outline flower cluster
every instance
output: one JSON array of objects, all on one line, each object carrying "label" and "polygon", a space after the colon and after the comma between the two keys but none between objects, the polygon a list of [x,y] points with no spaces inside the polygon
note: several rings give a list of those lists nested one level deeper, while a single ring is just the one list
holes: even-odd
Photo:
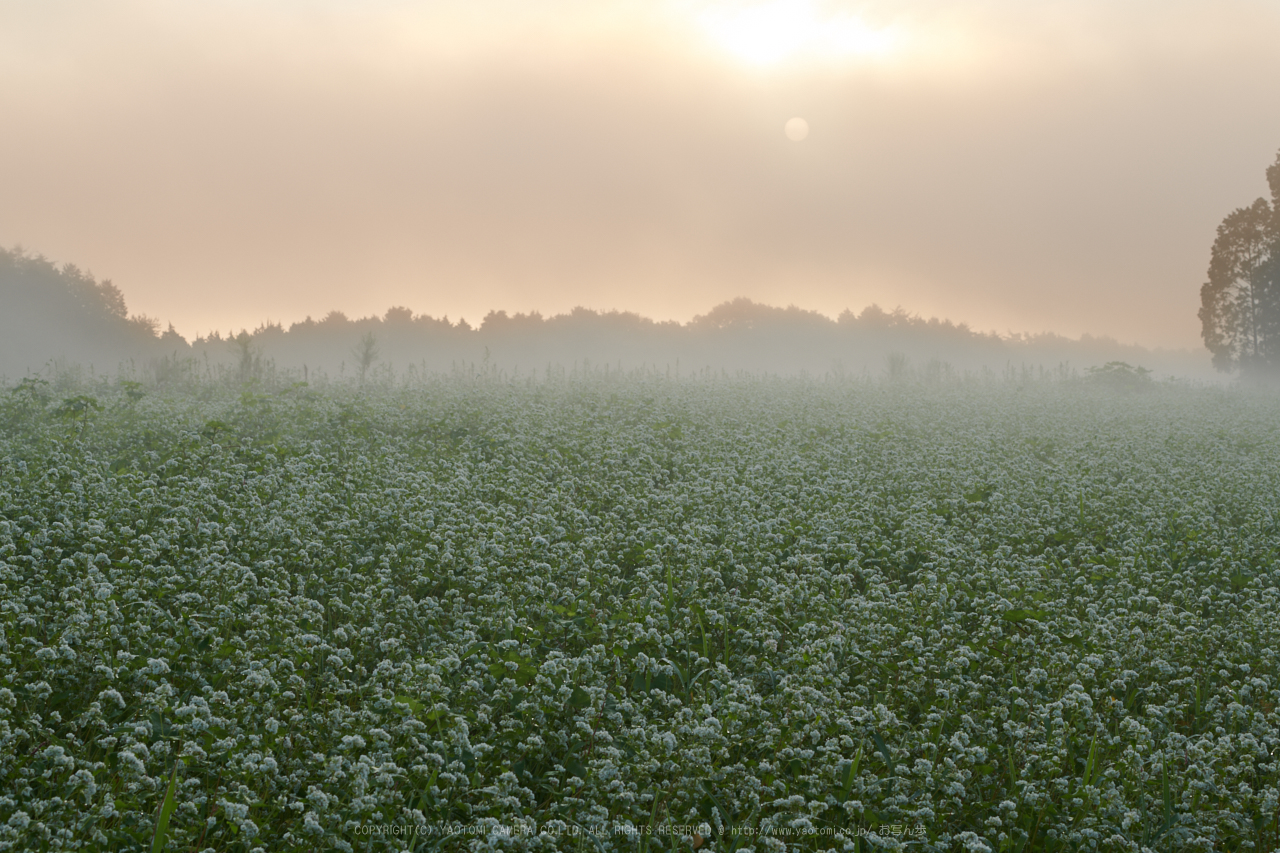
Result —
[{"label": "flower cluster", "polygon": [[13,407],[0,436],[0,850],[136,849],[151,843],[169,790],[168,850],[391,850],[456,825],[455,849],[556,849],[563,835],[589,839],[594,849],[851,850],[870,841],[891,849],[1274,849],[1277,843],[1280,670],[1280,403],[1241,391],[1161,387],[1133,396],[1088,383],[877,384],[865,381],[618,377],[538,382],[428,378],[400,386],[243,389],[92,386],[99,409],[62,419],[54,402]]}]

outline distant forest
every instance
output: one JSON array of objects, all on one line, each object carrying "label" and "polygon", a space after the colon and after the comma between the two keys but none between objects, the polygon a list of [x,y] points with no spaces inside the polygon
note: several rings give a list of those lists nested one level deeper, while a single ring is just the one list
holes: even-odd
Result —
[{"label": "distant forest", "polygon": [[159,380],[205,373],[249,380],[289,374],[304,380],[358,378],[366,381],[414,372],[472,372],[510,376],[649,371],[669,374],[748,373],[907,377],[938,379],[1017,372],[1070,374],[1118,360],[1156,371],[1156,375],[1208,378],[1213,375],[1207,353],[1156,351],[1089,336],[1076,340],[1050,334],[1001,336],[972,330],[966,325],[868,306],[858,314],[847,310],[835,319],[796,307],[776,308],[741,298],[718,305],[687,323],[659,322],[627,312],[580,309],[554,316],[491,311],[478,327],[393,306],[382,317],[350,318],[338,311],[286,327],[271,323],[224,337],[217,333],[190,341],[151,318],[128,314],[123,294],[111,281],[101,281],[71,265],[58,266],[43,257],[0,248],[0,373],[9,383],[23,376],[70,368]]}]

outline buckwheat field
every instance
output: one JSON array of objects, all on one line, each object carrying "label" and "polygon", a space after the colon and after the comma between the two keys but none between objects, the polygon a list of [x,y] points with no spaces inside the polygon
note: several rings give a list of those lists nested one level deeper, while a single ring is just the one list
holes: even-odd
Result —
[{"label": "buckwheat field", "polygon": [[1247,390],[1061,380],[911,381],[599,377],[467,378],[242,387],[210,381],[171,386],[115,381],[65,387],[28,379],[0,395],[0,850],[328,851],[400,850],[769,851],[1276,850],[1280,785],[1280,400]]}]

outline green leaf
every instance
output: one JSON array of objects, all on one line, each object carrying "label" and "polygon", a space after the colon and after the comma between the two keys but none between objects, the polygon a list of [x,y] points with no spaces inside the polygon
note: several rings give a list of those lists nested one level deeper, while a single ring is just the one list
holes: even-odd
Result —
[{"label": "green leaf", "polygon": [[1163,823],[1161,836],[1167,833],[1173,825],[1174,819],[1174,809],[1172,792],[1169,783],[1167,767],[1167,757],[1162,760],[1162,768],[1161,779],[1163,807]]},{"label": "green leaf", "polygon": [[407,705],[412,713],[417,714],[422,712],[423,704],[418,700],[406,695],[399,695],[395,698],[397,702]]},{"label": "green leaf", "polygon": [[872,738],[878,750],[889,769],[890,773],[894,772],[895,764],[884,740],[878,732],[872,731]]},{"label": "green leaf", "polygon": [[149,720],[151,727],[153,736],[161,738],[170,738],[178,736],[176,728],[158,713],[152,713]]},{"label": "green leaf", "polygon": [[1092,741],[1083,777],[1083,785],[1087,786],[1091,785],[1096,767],[1097,751],[1097,737],[1096,734]]},{"label": "green leaf", "polygon": [[849,798],[849,794],[854,787],[854,780],[858,778],[858,768],[863,762],[863,748],[859,747],[858,752],[845,771],[845,779],[840,788],[840,802],[844,803]]},{"label": "green leaf", "polygon": [[166,844],[170,818],[176,807],[176,785],[177,761],[175,761],[172,770],[167,791],[159,811],[151,848],[152,853],[161,853]]}]

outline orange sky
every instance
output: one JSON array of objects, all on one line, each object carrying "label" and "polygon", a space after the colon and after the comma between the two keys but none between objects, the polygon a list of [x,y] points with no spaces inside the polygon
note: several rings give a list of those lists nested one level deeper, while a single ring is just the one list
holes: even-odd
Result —
[{"label": "orange sky", "polygon": [[[1147,345],[1199,346],[1198,300],[1215,228],[1225,214],[1265,193],[1264,171],[1280,148],[1280,112],[1272,107],[1280,74],[1280,5],[1263,1],[989,2],[696,2],[692,0],[441,0],[431,3],[337,0],[87,2],[0,0],[0,242],[75,263],[121,286],[132,310],[172,322],[187,336],[342,311],[357,317],[402,304],[420,313],[479,321],[489,310],[561,312],[578,305],[684,320],[736,295],[835,313],[874,302],[993,330],[1106,334]],[[798,142],[783,130],[797,116],[810,128]]]}]

